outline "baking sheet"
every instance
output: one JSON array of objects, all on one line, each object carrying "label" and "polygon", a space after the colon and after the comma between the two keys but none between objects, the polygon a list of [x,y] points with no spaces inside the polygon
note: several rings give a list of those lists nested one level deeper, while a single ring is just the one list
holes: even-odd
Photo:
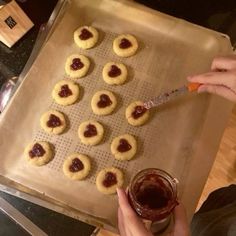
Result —
[{"label": "baking sheet", "polygon": [[[8,107],[0,118],[0,139],[1,157],[0,174],[90,215],[105,219],[111,225],[116,225],[116,215],[117,201],[116,196],[105,196],[96,191],[95,180],[96,173],[103,168],[109,166],[114,166],[123,170],[127,184],[134,173],[147,167],[156,167],[166,170],[180,181],[179,188],[179,195],[186,206],[189,217],[192,215],[214,159],[227,118],[231,108],[231,104],[219,98],[193,94],[166,105],[153,112],[150,120],[144,127],[132,127],[125,120],[125,109],[133,100],[145,100],[167,90],[181,86],[186,82],[186,75],[208,71],[213,56],[228,54],[231,50],[229,40],[220,34],[156,12],[131,2],[103,0],[87,1],[73,0],[70,5],[23,82]],[[85,78],[76,80],[80,85],[82,92],[79,103],[66,107],[60,106],[51,100],[51,92],[56,82],[66,77],[64,73],[64,65],[66,57],[73,53],[80,53],[89,57],[92,62],[91,70]],[[62,165],[66,156],[76,151],[89,155],[92,161],[92,171],[86,180],[78,182],[67,179],[62,172]],[[23,151],[26,145],[33,140],[42,140],[51,142],[55,147],[55,156],[52,162],[40,168],[27,165],[23,158]],[[113,138],[124,133],[131,133],[137,138],[139,146],[136,158],[128,162],[121,162],[114,159],[110,152],[110,144]],[[48,135],[39,126],[40,115],[48,109],[56,109],[65,113],[70,122],[70,129],[60,136]],[[77,134],[78,127],[81,122],[89,119],[95,119],[101,122],[105,127],[105,135],[103,143],[95,147],[89,147],[80,143]],[[107,89],[112,91],[118,96],[118,106],[114,114],[104,117],[99,117],[93,114],[90,105],[92,95],[99,89]],[[122,62],[128,66],[129,76],[128,82],[121,86],[109,86],[102,80],[102,67],[109,61]],[[114,54],[112,48],[112,42],[119,33],[131,33],[136,36],[141,47],[135,56],[123,59]],[[81,50],[73,43],[73,31],[81,25],[91,25],[97,28],[100,34],[100,40],[97,46],[90,50]]]}]

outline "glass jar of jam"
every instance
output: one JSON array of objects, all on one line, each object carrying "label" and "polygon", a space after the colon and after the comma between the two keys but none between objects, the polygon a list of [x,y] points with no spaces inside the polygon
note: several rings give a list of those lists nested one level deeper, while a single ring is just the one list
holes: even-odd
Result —
[{"label": "glass jar of jam", "polygon": [[175,207],[178,204],[177,199],[177,185],[178,181],[171,176],[166,172],[159,169],[151,168],[140,171],[132,180],[129,186],[128,195],[129,201],[132,207],[141,218],[154,222],[160,222],[168,218]]}]

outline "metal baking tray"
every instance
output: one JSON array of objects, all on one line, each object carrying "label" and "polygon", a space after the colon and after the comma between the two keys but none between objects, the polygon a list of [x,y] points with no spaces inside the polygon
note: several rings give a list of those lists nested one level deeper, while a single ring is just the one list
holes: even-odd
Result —
[{"label": "metal baking tray", "polygon": [[[222,134],[232,108],[232,104],[216,96],[202,95],[190,95],[164,106],[153,113],[150,122],[142,128],[134,128],[125,123],[123,115],[125,107],[134,100],[141,99],[145,100],[166,90],[178,87],[186,82],[186,75],[207,71],[214,56],[232,53],[231,45],[228,36],[189,23],[185,21],[155,11],[130,1],[92,0],[85,1],[79,0],[72,0],[60,8],[55,21],[47,34],[39,55],[27,73],[22,76],[19,83],[19,87],[0,118],[0,146],[2,155],[0,173],[1,189],[5,191],[54,210],[91,224],[114,230],[116,226],[115,212],[117,207],[115,197],[108,198],[98,195],[99,200],[94,202],[102,208],[107,201],[111,203],[111,217],[100,216],[77,206],[73,207],[75,201],[69,201],[66,195],[62,197],[62,193],[57,188],[57,194],[52,187],[42,186],[32,178],[28,181],[27,174],[32,177],[34,171],[30,171],[20,159],[15,159],[18,153],[22,153],[24,146],[32,139],[44,139],[54,143],[59,148],[55,160],[42,170],[46,173],[58,173],[58,180],[64,177],[60,176],[62,160],[70,150],[79,150],[96,155],[97,159],[92,174],[86,182],[93,191],[96,172],[107,165],[114,165],[121,168],[126,174],[127,183],[132,175],[141,169],[155,166],[166,170],[180,181],[179,190],[179,196],[187,208],[188,218],[192,216],[214,160]],[[119,110],[112,116],[102,119],[109,131],[105,137],[107,141],[94,151],[90,148],[82,147],[75,139],[74,134],[80,121],[86,117],[95,118],[88,108],[88,104],[92,93],[101,88],[106,88],[116,93],[119,98]],[[56,81],[65,77],[63,69],[66,57],[72,52],[78,52],[86,55],[92,60],[93,69],[86,78],[77,81],[82,86],[84,93],[81,103],[65,108],[59,107],[50,99],[50,93]],[[108,150],[111,139],[122,132],[130,132],[137,137],[141,146],[137,158],[129,162],[122,163],[116,162],[112,159]],[[50,137],[40,130],[38,122],[41,113],[47,108],[56,108],[66,113],[71,120],[71,133],[57,137]],[[121,87],[112,87],[105,84],[101,78],[102,67],[107,61],[123,61],[129,68],[129,82]],[[112,41],[118,34],[128,32],[136,36],[139,42],[140,48],[135,56],[125,59],[118,58],[112,51]],[[99,29],[100,35],[98,46],[93,49],[86,51],[78,49],[73,42],[73,30],[82,25],[92,25]],[[82,111],[83,115],[78,120],[78,111]],[[20,137],[16,136],[16,131],[20,133]],[[18,117],[16,125],[14,117]],[[14,145],[14,150],[8,151]],[[24,169],[24,173],[18,171]]]}]

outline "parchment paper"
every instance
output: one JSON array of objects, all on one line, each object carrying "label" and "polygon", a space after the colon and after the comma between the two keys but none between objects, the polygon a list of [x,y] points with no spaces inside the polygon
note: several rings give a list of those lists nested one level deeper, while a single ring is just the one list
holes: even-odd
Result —
[{"label": "parchment paper", "polygon": [[[229,40],[220,34],[165,15],[148,9],[134,3],[105,0],[74,0],[70,5],[61,21],[60,21],[6,110],[0,117],[0,140],[1,156],[0,174],[88,214],[108,220],[112,226],[116,224],[116,216],[117,202],[116,195],[108,196],[102,194],[97,191],[95,184],[96,173],[103,168],[110,166],[118,167],[124,172],[127,186],[131,176],[139,170],[149,167],[155,167],[164,169],[179,180],[179,196],[187,207],[188,217],[192,215],[214,159],[222,133],[232,105],[222,99],[205,95],[190,94],[153,111],[149,122],[141,127],[133,127],[128,124],[125,118],[125,109],[132,101],[148,99],[166,90],[176,88],[186,83],[186,75],[200,73],[209,70],[211,61],[214,56],[226,54],[231,51]],[[56,104],[51,97],[51,92],[56,82],[66,77],[64,71],[65,60],[71,53],[80,53],[88,56],[92,63],[91,69],[86,77],[76,80],[79,84],[82,92],[79,100],[76,104],[65,107]],[[62,164],[67,155],[74,152],[79,152],[91,156],[92,170],[88,178],[83,181],[72,181],[64,176],[62,170]],[[48,165],[41,167],[35,167],[28,164],[23,157],[24,147],[33,140],[41,140],[48,141],[55,146],[55,157]],[[110,144],[113,138],[124,133],[134,134],[138,141],[138,152],[134,160],[123,162],[115,160],[110,151]],[[62,112],[69,118],[69,130],[60,136],[46,134],[39,126],[40,115],[49,109],[56,109]],[[81,144],[77,135],[77,130],[80,123],[89,119],[96,119],[105,126],[105,134],[103,143],[94,147],[89,147]],[[107,89],[115,93],[118,99],[118,106],[113,114],[105,117],[100,117],[93,114],[90,105],[91,98],[96,91],[101,89]],[[112,49],[112,42],[119,33],[130,33],[137,37],[140,47],[136,55],[132,57],[122,59],[115,55]],[[102,68],[108,61],[123,62],[128,68],[128,82],[121,86],[109,86],[102,80]],[[73,33],[76,28],[84,25],[92,25],[98,29],[100,37],[98,45],[94,48],[89,50],[81,50],[73,43]]]}]

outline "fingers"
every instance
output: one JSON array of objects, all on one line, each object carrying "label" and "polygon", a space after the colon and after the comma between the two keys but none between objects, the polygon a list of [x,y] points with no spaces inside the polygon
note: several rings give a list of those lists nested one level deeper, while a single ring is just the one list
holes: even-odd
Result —
[{"label": "fingers", "polygon": [[185,209],[181,203],[175,207],[174,212],[174,217],[175,223],[174,228],[172,234],[173,236],[177,236],[181,235],[182,236],[189,236],[189,227],[188,225],[187,218],[186,214]]},{"label": "fingers", "polygon": [[[123,223],[125,231],[125,233],[129,235],[129,233],[133,236],[150,236],[152,235],[145,227],[142,221],[141,220],[134,211],[129,204],[125,191],[122,189],[117,189],[117,192],[120,209],[121,212],[119,213],[121,218],[122,216],[126,218],[125,219],[123,218]],[[122,227],[122,222],[119,222],[120,226]]]},{"label": "fingers", "polygon": [[120,234],[120,236],[128,236],[128,233],[127,235],[126,230],[124,222],[124,217],[120,208],[119,206],[118,211],[118,226]]},{"label": "fingers", "polygon": [[215,71],[216,70],[232,70],[236,69],[236,55],[229,55],[231,56],[223,57],[216,57],[213,61],[211,66],[211,70]]},{"label": "fingers", "polygon": [[188,80],[192,82],[196,82],[201,84],[216,85],[222,85],[227,87],[236,92],[236,73],[234,72],[228,71],[226,72],[211,72],[194,76],[190,77],[188,77]]},{"label": "fingers", "polygon": [[132,216],[136,216],[136,214],[131,207],[128,201],[125,191],[123,189],[117,188],[118,201],[119,201],[120,208],[123,214],[127,216],[134,217]]},{"label": "fingers", "polygon": [[213,60],[212,65],[211,67],[212,71],[207,73],[202,74],[189,77],[188,76],[188,81],[203,84],[199,87],[198,92],[208,92],[210,93],[219,95],[231,101],[236,102],[236,55],[229,55],[231,56],[223,57],[217,57]]},{"label": "fingers", "polygon": [[199,87],[198,91],[199,93],[204,92],[208,92],[210,93],[219,95],[233,102],[236,102],[236,93],[231,90],[228,88],[223,86],[213,85],[203,85]]},{"label": "fingers", "polygon": [[174,210],[175,223],[183,223],[181,224],[187,226],[187,218],[185,209],[183,205],[181,204],[183,203],[178,203],[180,204],[176,206]]}]

